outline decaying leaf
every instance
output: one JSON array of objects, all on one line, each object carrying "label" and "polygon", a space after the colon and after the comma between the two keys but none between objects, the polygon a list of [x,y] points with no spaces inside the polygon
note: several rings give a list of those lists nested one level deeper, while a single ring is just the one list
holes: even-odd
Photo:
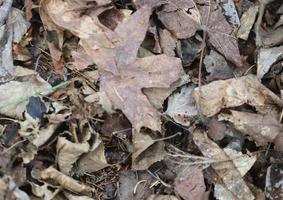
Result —
[{"label": "decaying leaf", "polygon": [[177,41],[176,37],[171,34],[168,30],[164,29],[163,29],[159,31],[160,36],[160,44],[162,51],[165,55],[172,56],[174,57],[175,55],[175,49],[177,45]]},{"label": "decaying leaf", "polygon": [[91,58],[85,51],[82,47],[79,47],[75,52],[74,49],[71,53],[74,60],[72,63],[72,65],[73,65],[75,69],[80,70],[86,69],[88,66],[93,64],[93,60]]},{"label": "decaying leaf", "polygon": [[262,79],[264,75],[268,72],[272,65],[277,61],[283,58],[283,46],[279,46],[281,47],[266,48],[262,48],[259,50],[257,62],[257,77],[260,79]]},{"label": "decaying leaf", "polygon": [[118,194],[120,195],[117,195],[119,200],[132,199],[132,198],[136,200],[142,200],[146,199],[150,196],[152,189],[150,187],[155,180],[151,175],[144,171],[132,171],[128,170],[130,171],[122,171],[119,175],[119,187]]},{"label": "decaying leaf", "polygon": [[94,143],[90,149],[90,151],[82,156],[78,162],[78,167],[79,173],[82,173],[89,172],[89,173],[97,171],[106,167],[110,165],[107,162],[105,155],[105,150],[104,145],[101,140],[102,139],[97,138],[96,142]]},{"label": "decaying leaf", "polygon": [[181,76],[179,80],[171,84],[169,88],[145,88],[144,87],[143,92],[147,97],[150,103],[157,109],[161,109],[163,108],[163,104],[166,98],[168,98],[168,96],[172,94],[172,92],[183,85],[184,85],[190,82],[191,80],[190,76],[186,74],[185,74]]},{"label": "decaying leaf", "polygon": [[209,137],[215,141],[219,141],[223,139],[226,133],[227,128],[225,123],[217,120],[214,116],[207,124],[208,128],[208,133],[207,133]]},{"label": "decaying leaf", "polygon": [[257,159],[256,155],[254,155],[250,156],[239,151],[237,151],[228,147],[227,147],[222,150],[230,157],[230,158],[233,162],[235,166],[240,173],[243,178],[248,171],[249,171],[256,161]]},{"label": "decaying leaf", "polygon": [[165,156],[164,147],[165,146],[163,141],[154,141],[150,136],[140,132],[134,131],[133,140],[133,142],[132,169],[137,170],[145,170],[151,165],[156,162],[163,160],[164,156]]},{"label": "decaying leaf", "polygon": [[[192,37],[200,27],[200,16],[193,0],[187,0],[179,1],[169,0],[167,4],[163,5],[163,9],[162,10],[157,12],[158,17],[159,19],[167,29],[171,32],[179,39],[183,39]],[[190,12],[191,14],[188,13]]]},{"label": "decaying leaf", "polygon": [[276,106],[283,107],[283,101],[271,91],[259,82],[257,78],[253,75],[249,75],[238,78],[234,78],[232,79],[215,81],[201,87],[201,100],[199,97],[199,91],[197,87],[194,92],[194,97],[197,103],[200,107],[201,112],[206,116],[212,116],[218,113],[222,108],[226,108],[239,106],[244,104],[248,104],[252,106],[255,106],[258,111],[264,112],[264,108],[271,106]]},{"label": "decaying leaf", "polygon": [[[209,41],[219,52],[225,56],[225,58],[235,64],[236,66],[241,67],[242,65],[242,60],[239,51],[238,44],[237,40],[232,34],[233,29],[226,20],[222,13],[220,9],[219,9],[212,11],[208,22],[207,29],[209,40]],[[202,11],[203,19],[207,19],[206,18],[209,13],[208,8],[207,8]]]},{"label": "decaying leaf", "polygon": [[40,10],[40,16],[45,29],[46,29],[46,37],[47,43],[54,66],[54,69],[58,72],[62,73],[63,71],[64,64],[62,58],[62,50],[64,37],[63,36],[64,33],[62,29],[61,29],[53,23],[52,19],[48,16],[48,14],[46,6],[47,5],[45,1],[41,1],[40,3],[40,7],[39,12]]},{"label": "decaying leaf", "polygon": [[283,127],[281,123],[274,117],[270,115],[253,114],[253,113],[235,111],[231,111],[231,114],[221,114],[218,116],[220,120],[226,120],[231,122],[234,124],[235,128],[242,132],[244,134],[248,135],[255,141],[257,145],[266,145],[270,142],[273,142],[276,137],[283,131]]},{"label": "decaying leaf", "polygon": [[69,141],[65,138],[63,137],[59,137],[57,143],[57,158],[59,167],[61,172],[67,175],[71,172],[73,165],[79,158],[82,154],[88,152],[89,148],[89,144],[87,143],[73,143]]},{"label": "decaying leaf", "polygon": [[171,84],[178,80],[184,72],[183,71],[180,60],[173,57],[170,57],[163,55],[151,56],[136,60],[136,62],[124,69],[120,71],[121,75],[119,76],[114,76],[111,74],[104,74],[101,78],[101,89],[106,92],[107,95],[111,100],[115,108],[122,110],[123,112],[131,122],[133,127],[138,131],[143,127],[147,127],[153,130],[160,130],[160,116],[156,108],[152,106],[145,95],[140,91],[144,88],[169,88]]},{"label": "decaying leaf", "polygon": [[203,170],[198,167],[187,167],[181,172],[180,172],[175,180],[174,186],[174,190],[185,200],[200,199],[204,199],[206,186],[205,188],[205,186],[204,179],[202,171]]},{"label": "decaying leaf", "polygon": [[40,179],[44,181],[52,181],[56,184],[58,184],[65,189],[78,194],[89,194],[92,190],[93,189],[89,187],[66,175],[65,175],[54,168],[53,167],[49,167],[49,168],[43,170],[40,174]]},{"label": "decaying leaf", "polygon": [[215,51],[213,50],[211,50],[209,55],[206,55],[204,59],[204,62],[206,70],[209,74],[210,75],[206,76],[207,81],[219,80],[219,79],[223,80],[225,79],[232,78],[234,74],[233,73],[233,69],[229,66],[224,57]]},{"label": "decaying leaf", "polygon": [[16,8],[11,8],[12,2],[9,0],[4,2],[4,3],[0,8],[0,38],[1,42],[0,49],[0,83],[6,82],[14,77],[16,68],[13,63],[12,46],[13,42],[18,43],[29,28],[30,24],[29,22],[25,20],[24,16],[24,12]]},{"label": "decaying leaf", "polygon": [[181,124],[185,126],[190,126],[191,122],[193,119],[193,117],[197,116],[198,112],[193,97],[193,91],[195,87],[194,85],[189,85],[191,86],[183,86],[180,91],[176,92],[168,98],[168,106],[166,112],[169,116],[173,118],[176,122]]},{"label": "decaying leaf", "polygon": [[220,3],[224,11],[224,15],[228,18],[229,23],[233,25],[233,27],[238,28],[240,25],[240,20],[233,0],[220,0]]},{"label": "decaying leaf", "polygon": [[39,93],[45,93],[51,92],[51,85],[45,81],[39,76],[34,74],[34,75],[29,76],[24,78],[23,81],[11,81],[7,83],[0,85],[0,113],[11,117],[15,117],[19,119],[23,119],[23,113],[26,109],[27,101],[23,101],[31,96],[36,95]]},{"label": "decaying leaf", "polygon": [[275,200],[279,200],[283,198],[283,191],[282,187],[283,181],[282,183],[283,178],[282,169],[283,167],[281,163],[277,163],[279,164],[274,164],[270,165],[267,169],[265,187],[265,194],[268,199]]},{"label": "decaying leaf", "polygon": [[244,40],[247,40],[249,36],[249,34],[255,22],[256,18],[259,8],[259,6],[252,6],[242,15],[241,20],[241,24],[239,29],[237,33],[237,37]]},{"label": "decaying leaf", "polygon": [[229,191],[239,199],[247,200],[251,200],[255,198],[254,197],[252,193],[244,181],[241,177],[241,174],[236,167],[234,163],[230,159],[230,158],[218,145],[208,138],[206,134],[201,132],[200,130],[196,130],[193,134],[194,136],[193,138],[195,143],[198,147],[202,154],[207,157],[217,161],[226,161],[224,162],[216,162],[212,164],[211,165],[211,166],[221,178],[226,187],[230,190]]}]

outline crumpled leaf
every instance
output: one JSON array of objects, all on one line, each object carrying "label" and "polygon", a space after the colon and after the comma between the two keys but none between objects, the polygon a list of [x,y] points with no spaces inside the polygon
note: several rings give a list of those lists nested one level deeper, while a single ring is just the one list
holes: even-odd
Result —
[{"label": "crumpled leaf", "polygon": [[133,146],[132,165],[132,169],[137,170],[144,170],[148,169],[149,166],[156,162],[163,160],[165,153],[164,149],[165,145],[163,141],[154,141],[149,135],[140,132],[134,131],[133,134]]},{"label": "crumpled leaf", "polygon": [[266,145],[270,142],[273,142],[276,137],[283,131],[283,127],[281,123],[274,117],[270,115],[253,114],[253,113],[235,111],[231,111],[231,114],[222,114],[218,115],[219,120],[226,120],[232,122],[237,130],[241,131],[243,134],[248,135],[254,140],[257,145]]},{"label": "crumpled leaf", "polygon": [[7,116],[11,117],[15,117],[19,119],[23,119],[23,113],[26,109],[27,101],[23,101],[23,99],[27,98],[30,96],[35,95],[42,92],[47,92],[47,93],[51,91],[51,85],[44,80],[38,75],[32,75],[27,77],[21,81],[11,81],[7,83],[0,85],[0,113]]},{"label": "crumpled leaf", "polygon": [[[169,31],[179,39],[184,39],[192,37],[200,27],[200,15],[198,11],[198,9],[196,9],[195,4],[192,0],[185,0],[179,1],[169,0],[164,6],[163,4],[163,9],[159,11],[157,11],[157,14],[158,18]],[[191,14],[187,13],[190,12]]]},{"label": "crumpled leaf", "polygon": [[241,178],[241,174],[236,167],[233,161],[230,161],[230,158],[218,145],[208,138],[206,134],[201,132],[200,130],[196,130],[193,134],[193,139],[195,143],[198,147],[202,154],[207,157],[217,161],[226,161],[224,162],[216,162],[211,164],[211,166],[221,178],[225,186],[233,195],[239,199],[246,200],[250,200],[254,199],[254,197],[248,186],[246,185],[245,181]]},{"label": "crumpled leaf", "polygon": [[203,170],[198,167],[187,167],[181,172],[180,172],[175,180],[174,185],[174,190],[185,200],[200,199],[204,199],[206,186],[205,188],[205,186],[204,179],[202,171]]},{"label": "crumpled leaf", "polygon": [[259,10],[259,6],[256,5],[251,7],[244,13],[243,14],[241,18],[241,23],[240,27],[237,32],[237,38],[244,39],[242,40],[247,40],[249,36],[251,30],[255,22],[258,11]]},{"label": "crumpled leaf", "polygon": [[204,59],[204,62],[206,70],[209,74],[210,75],[206,76],[207,81],[219,80],[219,79],[223,80],[226,79],[231,78],[234,76],[233,71],[233,69],[229,66],[224,57],[215,51],[213,50],[211,50],[209,55],[206,55]]},{"label": "crumpled leaf", "polygon": [[190,126],[191,123],[193,119],[198,113],[195,102],[193,98],[193,91],[195,87],[194,85],[189,85],[191,86],[186,86],[182,87],[180,91],[175,93],[169,97],[168,102],[168,106],[166,112],[169,116],[173,118],[175,122],[179,123],[185,126]]},{"label": "crumpled leaf", "polygon": [[264,76],[269,70],[274,63],[279,60],[283,58],[283,46],[279,46],[281,47],[266,48],[262,48],[259,50],[257,62],[257,75],[258,79],[262,79]]},{"label": "crumpled leaf", "polygon": [[79,158],[82,154],[88,152],[89,148],[89,144],[87,143],[73,143],[69,141],[65,138],[63,137],[59,137],[57,141],[57,145],[56,147],[57,151],[57,155],[58,165],[61,172],[67,175],[69,175],[73,167],[73,165]]},{"label": "crumpled leaf", "polygon": [[79,173],[82,173],[89,172],[89,173],[97,171],[106,167],[110,165],[107,162],[105,155],[105,150],[104,145],[101,140],[100,138],[97,138],[95,143],[94,143],[90,149],[90,151],[82,156],[78,162],[78,167]]},{"label": "crumpled leaf", "polygon": [[47,5],[45,1],[41,1],[40,4],[39,14],[43,24],[46,31],[46,35],[47,43],[50,53],[54,65],[54,69],[58,72],[63,72],[64,62],[63,64],[62,53],[63,55],[62,50],[64,39],[64,34],[63,30],[54,24],[52,20],[48,15],[47,9],[46,5]]},{"label": "crumpled leaf", "polygon": [[4,199],[3,200],[7,199],[7,197],[11,199],[24,200],[30,200],[30,198],[27,194],[27,193],[20,189],[19,187],[14,181],[11,177],[4,175],[3,176],[0,180],[0,199]]},{"label": "crumpled leaf", "polygon": [[239,106],[244,104],[248,104],[252,106],[255,106],[258,111],[262,112],[270,106],[276,106],[283,107],[283,101],[271,91],[259,82],[257,78],[253,75],[249,75],[238,78],[234,78],[232,79],[215,81],[201,87],[201,101],[199,95],[199,88],[196,88],[193,95],[198,105],[200,105],[200,110],[204,115],[209,117],[214,115],[218,113],[222,108],[226,108]]},{"label": "crumpled leaf", "polygon": [[[16,68],[13,63],[12,46],[13,42],[18,43],[29,28],[30,24],[23,16],[24,12],[16,8],[11,8],[12,1],[5,1],[0,8],[0,38],[1,42],[0,49],[0,83],[6,82],[14,77]],[[5,24],[4,25],[5,19],[7,19]]]},{"label": "crumpled leaf", "polygon": [[267,169],[266,175],[265,190],[265,194],[267,198],[273,200],[277,200],[282,199],[283,195],[282,182],[283,177],[281,172],[283,167],[281,163],[273,163],[275,164],[271,164]]},{"label": "crumpled leaf", "polygon": [[88,195],[93,189],[88,186],[83,184],[76,180],[60,172],[53,167],[51,165],[50,167],[40,172],[40,179],[44,181],[48,181],[49,180],[54,182],[58,184],[65,189],[78,194],[84,194]]},{"label": "crumpled leaf", "polygon": [[151,56],[136,60],[136,62],[121,71],[121,76],[114,76],[111,74],[104,74],[101,78],[101,89],[106,92],[106,93],[111,100],[115,108],[122,110],[123,112],[131,122],[133,127],[138,131],[143,127],[147,127],[151,129],[160,131],[160,116],[156,108],[152,106],[145,95],[141,91],[142,88],[169,88],[171,84],[178,80],[184,72],[183,71],[180,60],[175,58],[162,55]]},{"label": "crumpled leaf", "polygon": [[[72,9],[72,2],[68,2],[49,0],[47,0],[47,6],[48,14],[56,24],[71,31],[81,39],[81,45],[97,65],[101,69],[109,71],[115,74],[119,73],[119,68],[127,65],[133,62],[136,58],[137,52],[140,44],[143,40],[149,24],[148,20],[152,10],[148,7],[143,7],[137,11],[126,20],[118,24],[114,31],[101,24],[97,16],[105,10],[93,10],[92,16],[86,15],[81,16],[80,12],[70,12]],[[131,28],[135,25],[135,29]],[[83,4],[86,2],[80,2]],[[90,29],[89,27],[94,27]]]}]

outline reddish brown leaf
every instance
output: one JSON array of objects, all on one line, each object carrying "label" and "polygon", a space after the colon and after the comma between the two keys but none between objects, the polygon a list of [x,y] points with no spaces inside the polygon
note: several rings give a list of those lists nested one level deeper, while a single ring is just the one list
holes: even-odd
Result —
[{"label": "reddish brown leaf", "polygon": [[178,176],[175,180],[175,184],[174,188],[177,193],[185,200],[200,200],[204,199],[205,193],[205,186],[203,174],[201,169],[197,167],[186,167],[182,172],[178,174]]}]

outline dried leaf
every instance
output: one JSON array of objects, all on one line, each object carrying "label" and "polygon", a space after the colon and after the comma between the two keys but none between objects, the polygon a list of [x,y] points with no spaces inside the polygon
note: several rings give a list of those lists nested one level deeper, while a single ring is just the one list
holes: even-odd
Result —
[{"label": "dried leaf", "polygon": [[185,84],[186,84],[191,81],[191,79],[189,75],[185,74],[181,76],[179,80],[175,82],[170,85],[170,88],[147,88],[143,89],[143,92],[147,97],[149,101],[154,107],[158,109],[162,109],[165,99],[175,90]]},{"label": "dried leaf", "polygon": [[282,199],[283,195],[282,184],[283,175],[282,177],[282,169],[283,167],[281,163],[277,163],[279,164],[273,164],[267,168],[266,176],[265,189],[265,194],[268,199],[274,200],[278,200]]},{"label": "dried leaf", "polygon": [[101,140],[97,138],[97,140],[92,146],[90,151],[82,156],[82,157],[78,162],[78,167],[79,173],[82,173],[89,172],[89,173],[97,171],[106,167],[110,165],[107,162],[105,155],[105,150],[104,145]]},{"label": "dried leaf", "polygon": [[256,114],[245,112],[231,111],[231,114],[221,114],[218,116],[220,120],[226,120],[232,122],[237,130],[241,131],[244,134],[248,135],[255,141],[257,145],[266,145],[270,142],[273,142],[276,137],[283,131],[283,127],[281,123],[275,118],[273,116]]},{"label": "dried leaf", "polygon": [[117,195],[119,200],[133,199],[138,200],[142,200],[147,199],[150,194],[152,194],[152,188],[150,188],[150,187],[155,180],[155,179],[146,172],[144,171],[136,171],[138,172],[132,171],[122,171],[119,175],[119,186],[118,195]]},{"label": "dried leaf", "polygon": [[[220,9],[211,12],[211,14],[209,18],[207,30],[209,39],[209,41],[220,53],[224,55],[226,59],[227,59],[236,65],[236,66],[241,67],[242,65],[241,57],[239,51],[237,39],[232,35],[231,34],[233,30],[230,26],[228,22],[227,22]],[[206,8],[202,13],[203,13],[203,19],[206,19],[208,13]]]},{"label": "dried leaf", "polygon": [[138,131],[143,127],[147,127],[153,130],[160,130],[160,117],[158,111],[150,103],[145,95],[140,91],[144,88],[169,88],[171,84],[179,79],[184,72],[183,71],[180,60],[175,58],[162,55],[157,56],[152,56],[139,59],[127,68],[120,71],[121,75],[119,76],[114,76],[111,74],[104,74],[101,78],[101,89],[106,92],[107,96],[111,99],[114,107],[122,110],[131,123],[134,128]]},{"label": "dried leaf", "polygon": [[[13,63],[12,46],[13,42],[17,43],[21,40],[23,35],[25,34],[29,27],[30,23],[24,19],[23,15],[24,13],[20,10],[15,8],[11,8],[11,1],[5,1],[3,5],[0,8],[0,36],[1,43],[0,48],[0,83],[6,82],[14,77],[16,68]],[[6,20],[6,24],[4,24],[4,20]]]},{"label": "dried leaf", "polygon": [[258,79],[262,79],[264,76],[269,70],[274,63],[279,60],[283,58],[283,46],[279,46],[281,47],[266,48],[262,48],[259,50],[257,62],[257,75]]},{"label": "dried leaf", "polygon": [[198,200],[204,199],[206,186],[205,188],[205,186],[203,174],[201,169],[197,167],[188,167],[183,170],[183,171],[179,173],[177,179],[176,177],[174,185],[174,190],[185,200],[200,199]]},{"label": "dried leaf", "polygon": [[191,86],[186,86],[182,87],[180,91],[175,93],[169,97],[168,102],[168,106],[166,112],[169,116],[173,118],[176,122],[181,124],[185,126],[190,126],[191,122],[192,122],[194,117],[197,116],[198,112],[192,95],[195,87],[194,85],[189,85]]},{"label": "dried leaf", "polygon": [[[197,10],[195,6],[195,3],[191,0],[175,1],[171,0],[166,4],[164,5],[162,10],[157,12],[158,17],[159,19],[167,29],[171,32],[179,39],[183,39],[192,37],[200,27],[199,21],[200,17],[200,15]],[[189,14],[188,11],[191,13],[193,14]]]},{"label": "dried leaf", "polygon": [[0,113],[7,116],[14,117],[21,119],[23,118],[23,112],[25,111],[27,103],[26,101],[22,102],[21,101],[26,98],[41,92],[50,92],[51,88],[51,85],[41,78],[40,76],[36,75],[31,75],[33,76],[29,76],[23,81],[11,81],[5,84],[0,85]]},{"label": "dried leaf", "polygon": [[59,137],[57,141],[57,145],[56,147],[57,151],[57,155],[58,165],[61,172],[67,175],[69,175],[73,167],[73,165],[79,158],[82,154],[88,152],[89,148],[89,144],[87,143],[73,143],[69,141],[63,137]]},{"label": "dried leaf", "polygon": [[177,44],[177,38],[173,36],[170,32],[165,29],[163,29],[159,31],[160,36],[160,45],[163,53],[166,55],[174,57],[175,55],[175,51]]},{"label": "dried leaf", "polygon": [[163,141],[154,141],[150,136],[140,132],[134,131],[133,140],[133,142],[132,169],[137,170],[144,170],[148,169],[149,166],[156,162],[163,160],[164,156],[165,156],[164,147],[165,146]]},{"label": "dried leaf", "polygon": [[214,116],[208,123],[208,133],[207,133],[209,137],[215,141],[219,141],[223,139],[225,136],[225,135],[227,128],[225,124],[225,123],[222,122],[217,120]]},{"label": "dried leaf", "polygon": [[63,30],[53,23],[52,19],[49,17],[47,9],[47,5],[45,1],[41,1],[40,4],[41,9],[39,9],[40,18],[41,18],[43,24],[46,31],[47,43],[50,53],[54,65],[54,69],[58,72],[62,73],[63,71],[64,63],[63,65],[62,54],[63,41],[64,39],[63,34],[64,34]]},{"label": "dried leaf", "polygon": [[151,195],[145,200],[178,200],[178,198],[172,195]]},{"label": "dried leaf", "polygon": [[68,176],[60,172],[54,168],[52,167],[50,167],[40,172],[40,179],[44,181],[48,181],[48,180],[52,181],[61,186],[65,189],[78,194],[89,194],[92,190],[93,189],[88,186],[87,186]]},{"label": "dried leaf", "polygon": [[248,104],[256,107],[257,111],[262,111],[269,106],[276,106],[283,107],[283,101],[271,91],[259,82],[255,76],[251,75],[247,75],[236,79],[235,78],[226,80],[215,81],[201,87],[201,101],[199,97],[199,92],[198,88],[196,88],[193,95],[197,103],[200,107],[201,112],[206,116],[210,117],[218,113],[222,108],[226,108],[239,106],[244,104]]},{"label": "dried leaf", "polygon": [[87,68],[88,66],[93,64],[93,61],[90,56],[86,53],[82,47],[79,47],[76,51],[74,49],[72,52],[71,51],[72,57],[74,60],[72,63],[72,64],[76,70],[82,70]]},{"label": "dried leaf", "polygon": [[209,55],[206,55],[204,59],[204,62],[206,70],[209,74],[206,78],[208,82],[215,80],[232,78],[234,76],[233,71],[233,69],[229,66],[224,57],[215,51],[213,50],[211,50]]},{"label": "dried leaf", "polygon": [[211,166],[221,178],[226,187],[230,190],[229,191],[239,199],[246,200],[250,200],[254,199],[254,197],[252,193],[242,178],[240,173],[234,164],[233,161],[229,161],[230,157],[215,143],[206,136],[207,135],[203,133],[199,130],[197,130],[193,133],[194,137],[193,138],[195,143],[198,147],[199,148],[203,155],[214,160],[219,161],[227,161],[225,162],[216,162],[212,164],[211,165]]},{"label": "dried leaf", "polygon": [[249,36],[250,31],[253,26],[255,22],[256,18],[259,8],[259,6],[252,6],[242,15],[241,20],[241,24],[239,29],[237,33],[237,38],[244,39],[242,40],[247,40]]},{"label": "dried leaf", "polygon": [[249,171],[256,161],[257,160],[257,156],[255,155],[250,156],[239,151],[237,151],[233,149],[227,147],[223,149],[224,151],[232,160],[235,166],[240,173],[243,178],[248,171]]},{"label": "dried leaf", "polygon": [[233,0],[220,0],[220,2],[224,12],[224,14],[228,19],[229,23],[233,25],[233,27],[238,28],[240,25],[240,21],[235,5]]}]

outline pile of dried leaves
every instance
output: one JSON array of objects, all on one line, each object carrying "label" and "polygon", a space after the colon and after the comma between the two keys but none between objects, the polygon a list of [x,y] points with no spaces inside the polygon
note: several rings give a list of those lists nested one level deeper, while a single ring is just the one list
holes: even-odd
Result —
[{"label": "pile of dried leaves", "polygon": [[283,199],[283,165],[282,161],[283,141],[283,4],[280,0],[108,0],[0,0],[0,199],[17,199],[21,200],[40,199],[66,199],[175,200],[194,200],[217,199],[222,200]]}]

